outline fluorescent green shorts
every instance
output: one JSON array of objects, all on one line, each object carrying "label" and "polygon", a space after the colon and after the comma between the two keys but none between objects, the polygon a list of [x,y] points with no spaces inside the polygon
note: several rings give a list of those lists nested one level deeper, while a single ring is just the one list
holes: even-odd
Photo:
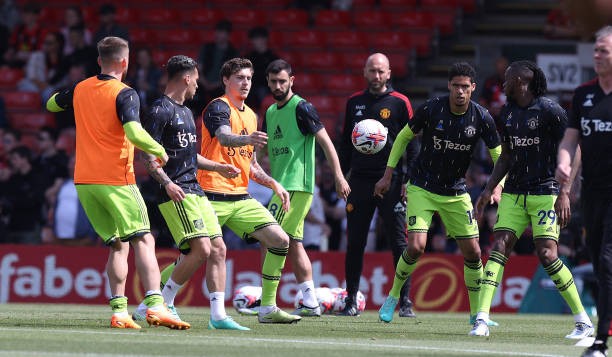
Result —
[{"label": "fluorescent green shorts", "polygon": [[473,214],[473,207],[469,195],[466,193],[456,196],[446,196],[435,194],[414,185],[408,185],[407,190],[407,208],[406,219],[408,232],[427,232],[431,223],[433,214],[437,211],[445,226],[449,238],[459,239],[472,238],[478,237],[478,226]]},{"label": "fluorescent green shorts", "polygon": [[122,241],[128,241],[135,237],[141,236],[150,232],[150,224],[145,203],[136,185],[128,185],[120,186],[89,184],[77,184],[76,188],[79,199],[93,227],[98,235],[104,240],[105,244],[110,245],[117,237]]},{"label": "fluorescent green shorts", "polygon": [[184,251],[189,248],[188,241],[194,238],[209,237],[212,239],[223,236],[214,210],[206,197],[193,194],[187,194],[184,200],[180,202],[175,202],[171,200],[163,203],[158,206],[166,222],[176,244],[180,251]]},{"label": "fluorescent green shorts", "polygon": [[303,234],[304,220],[310,208],[314,194],[298,191],[290,191],[290,208],[288,212],[283,212],[282,205],[280,198],[275,194],[272,198],[267,208],[290,238],[299,241],[303,241]]},{"label": "fluorescent green shorts", "polygon": [[209,201],[217,215],[219,225],[225,225],[244,240],[250,243],[256,242],[256,240],[250,236],[255,231],[270,225],[277,225],[278,223],[267,209],[263,205],[253,198],[250,198],[242,200],[230,201],[225,200]]},{"label": "fluorescent green shorts", "polygon": [[557,241],[559,236],[560,228],[556,218],[556,213],[554,207],[557,195],[531,195],[503,193],[498,209],[498,220],[494,227],[494,231],[511,231],[515,236],[520,237],[527,226],[531,221],[534,239],[541,238],[552,239]]}]

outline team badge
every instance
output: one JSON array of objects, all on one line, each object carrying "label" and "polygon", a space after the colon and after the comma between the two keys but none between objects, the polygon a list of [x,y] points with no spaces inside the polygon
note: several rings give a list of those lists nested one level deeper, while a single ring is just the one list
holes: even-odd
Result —
[{"label": "team badge", "polygon": [[467,126],[464,130],[465,135],[469,138],[474,136],[476,133],[476,128],[473,126]]},{"label": "team badge", "polygon": [[388,119],[390,117],[391,113],[390,109],[386,108],[382,108],[384,109],[381,109],[379,114],[382,119]]},{"label": "team badge", "polygon": [[204,224],[202,219],[198,219],[193,221],[194,225],[195,228],[199,230],[204,228]]},{"label": "team badge", "polygon": [[346,206],[346,211],[350,213],[351,212],[354,210],[354,206],[350,203],[349,202]]},{"label": "team badge", "polygon": [[535,118],[531,118],[527,120],[527,125],[529,128],[529,129],[533,130],[537,129],[538,125],[538,121],[536,116]]},{"label": "team badge", "polygon": [[416,224],[416,216],[410,216],[408,219],[408,223],[411,227],[412,226]]}]

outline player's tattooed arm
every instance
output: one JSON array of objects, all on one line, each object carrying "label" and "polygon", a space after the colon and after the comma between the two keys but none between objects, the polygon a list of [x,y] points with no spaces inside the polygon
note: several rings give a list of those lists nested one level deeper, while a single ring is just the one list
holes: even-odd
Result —
[{"label": "player's tattooed arm", "polygon": [[256,156],[256,152],[254,152],[253,158],[251,162],[250,173],[250,178],[256,182],[264,186],[271,188],[275,193],[281,200],[283,209],[286,213],[290,207],[290,195],[283,186],[265,172],[261,167],[257,161]]},{"label": "player's tattooed arm", "polygon": [[255,131],[248,135],[240,135],[232,133],[230,126],[226,125],[220,125],[215,132],[215,135],[222,146],[231,147],[237,147],[249,145],[252,145],[259,149],[267,144],[267,134],[263,132],[259,131]]},{"label": "player's tattooed arm", "polygon": [[142,155],[142,160],[146,169],[150,176],[154,178],[160,185],[165,186],[172,182],[165,172],[162,168],[158,160],[154,155],[143,152]]}]

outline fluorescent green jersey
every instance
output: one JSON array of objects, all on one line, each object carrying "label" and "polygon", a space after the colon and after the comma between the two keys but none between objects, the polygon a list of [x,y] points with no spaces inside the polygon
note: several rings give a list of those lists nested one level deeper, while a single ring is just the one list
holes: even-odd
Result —
[{"label": "fluorescent green jersey", "polygon": [[299,96],[294,94],[288,102],[281,107],[274,104],[269,107],[265,115],[264,128],[268,135],[268,152],[272,176],[288,191],[299,191],[313,193],[315,177],[315,142],[314,133],[323,128],[318,115],[314,107]]}]

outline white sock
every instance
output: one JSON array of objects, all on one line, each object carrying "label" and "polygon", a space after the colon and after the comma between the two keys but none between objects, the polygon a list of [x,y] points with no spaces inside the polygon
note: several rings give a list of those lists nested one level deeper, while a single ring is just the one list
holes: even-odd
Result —
[{"label": "white sock", "polygon": [[173,306],[175,298],[182,285],[179,284],[173,281],[171,277],[170,277],[166,283],[161,294],[163,297],[167,305]]},{"label": "white sock", "polygon": [[489,321],[489,314],[485,312],[478,312],[476,318],[476,319],[480,319],[485,321]]},{"label": "white sock", "polygon": [[299,287],[302,292],[303,296],[303,305],[313,308],[313,307],[317,307],[319,305],[316,296],[315,291],[314,284],[312,280],[299,283]]},{"label": "white sock", "polygon": [[225,319],[227,317],[226,312],[224,307],[225,293],[223,292],[214,292],[210,294],[210,303],[211,319],[216,320],[216,321]]},{"label": "white sock", "polygon": [[275,309],[276,306],[274,305],[270,306],[260,306],[259,308],[259,312],[261,315],[265,315],[271,312]]},{"label": "white sock", "polygon": [[128,317],[129,315],[127,311],[124,311],[120,312],[115,312],[112,314],[118,317]]},{"label": "white sock", "polygon": [[586,311],[583,311],[579,313],[574,315],[574,318],[575,322],[582,322],[588,324],[589,326],[593,326],[593,325]]},{"label": "white sock", "polygon": [[141,315],[146,315],[146,310],[147,312],[148,306],[142,302],[141,302],[137,308],[136,312]]}]

